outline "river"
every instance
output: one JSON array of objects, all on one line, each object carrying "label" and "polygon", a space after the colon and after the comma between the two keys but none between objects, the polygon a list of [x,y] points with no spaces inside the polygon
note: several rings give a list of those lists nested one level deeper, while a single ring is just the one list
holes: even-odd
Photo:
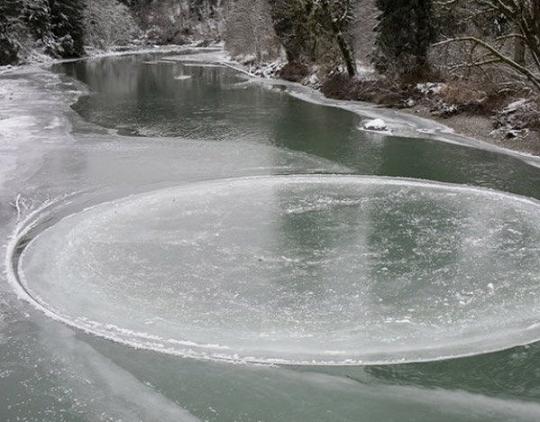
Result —
[{"label": "river", "polygon": [[538,421],[540,414],[540,330],[538,326],[540,273],[540,170],[535,159],[476,144],[470,148],[449,135],[444,143],[441,133],[418,135],[416,128],[423,121],[380,110],[385,118],[407,123],[415,138],[396,128],[393,134],[361,131],[363,117],[337,102],[316,103],[316,95],[284,82],[251,80],[234,69],[181,56],[138,54],[58,64],[49,69],[33,68],[0,76],[0,235],[7,241],[6,273],[0,276],[0,420],[79,421],[109,420],[180,421]]}]

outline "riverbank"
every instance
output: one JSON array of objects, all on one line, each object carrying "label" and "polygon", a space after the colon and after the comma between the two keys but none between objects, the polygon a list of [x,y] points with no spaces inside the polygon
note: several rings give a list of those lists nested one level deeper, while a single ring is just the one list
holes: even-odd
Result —
[{"label": "riverbank", "polygon": [[494,135],[493,119],[486,116],[463,113],[446,118],[434,116],[427,107],[417,106],[410,109],[403,110],[404,112],[431,119],[447,126],[454,130],[458,134],[477,139],[491,144],[495,146],[523,153],[540,156],[540,133],[536,131],[532,131],[525,137],[507,137],[499,135]]},{"label": "riverbank", "polygon": [[[533,105],[533,113],[540,115],[540,110],[533,99],[512,98],[500,96],[495,93],[488,94],[463,82],[449,83],[427,83],[404,87],[391,84],[377,78],[373,70],[359,64],[359,75],[354,81],[343,75],[335,75],[325,78],[317,74],[318,69],[292,67],[280,61],[267,64],[260,64],[240,56],[234,67],[252,77],[280,81],[284,79],[289,83],[296,83],[316,91],[327,100],[360,105],[363,107],[350,107],[356,109],[360,108],[369,109],[377,119],[377,113],[408,116],[431,121],[439,133],[452,134],[457,138],[471,140],[470,146],[478,147],[478,144],[488,144],[496,148],[512,151],[516,153],[540,157],[540,131],[537,124],[531,124],[531,115],[521,116],[527,111],[518,107],[505,116],[505,111],[514,104],[523,102]],[[403,133],[398,130],[392,133],[397,135],[410,136],[410,133]],[[432,132],[432,129],[419,128],[424,134]],[[529,125],[523,122],[528,120]]]},{"label": "riverbank", "polygon": [[408,83],[387,80],[368,70],[353,79],[341,74],[330,75],[321,83],[321,91],[328,97],[345,100],[358,100],[374,103],[381,107],[396,109],[415,115],[434,120],[449,127],[459,134],[481,140],[497,146],[529,154],[540,155],[540,105],[532,93],[526,90],[503,92],[494,83],[482,86],[470,81],[460,80],[441,82]]}]

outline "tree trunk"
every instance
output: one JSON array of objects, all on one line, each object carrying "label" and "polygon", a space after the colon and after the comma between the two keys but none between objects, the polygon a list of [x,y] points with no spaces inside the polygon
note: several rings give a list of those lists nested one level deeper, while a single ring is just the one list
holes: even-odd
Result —
[{"label": "tree trunk", "polygon": [[336,38],[344,60],[346,65],[348,74],[351,78],[356,76],[357,72],[356,64],[354,58],[354,56],[349,45],[341,31],[336,34]]},{"label": "tree trunk", "polygon": [[342,31],[332,13],[328,0],[322,0],[321,5],[326,15],[330,21],[330,25],[336,39],[339,48],[347,69],[348,74],[351,78],[357,75],[357,71],[356,64],[352,50]]},{"label": "tree trunk", "polygon": [[[526,48],[525,41],[524,39],[520,37],[516,37],[514,41],[514,61],[519,64],[521,65],[525,65],[526,55]],[[517,34],[521,34],[521,30],[518,24],[517,26],[516,31]]]}]

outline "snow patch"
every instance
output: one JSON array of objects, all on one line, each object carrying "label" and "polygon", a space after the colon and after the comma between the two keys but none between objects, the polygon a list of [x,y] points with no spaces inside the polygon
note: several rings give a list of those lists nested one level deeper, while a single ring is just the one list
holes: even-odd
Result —
[{"label": "snow patch", "polygon": [[508,114],[513,113],[521,109],[525,106],[530,102],[532,102],[528,99],[524,98],[513,102],[511,103],[503,109],[502,114]]}]

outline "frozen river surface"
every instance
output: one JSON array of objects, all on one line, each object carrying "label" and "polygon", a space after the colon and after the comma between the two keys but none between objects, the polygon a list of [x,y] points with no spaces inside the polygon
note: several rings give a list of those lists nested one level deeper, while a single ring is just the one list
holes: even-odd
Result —
[{"label": "frozen river surface", "polygon": [[18,266],[21,283],[39,304],[63,320],[98,334],[141,347],[185,356],[295,364],[339,364],[382,363],[435,359],[484,352],[540,337],[538,324],[540,277],[540,203],[493,192],[403,180],[341,176],[272,176],[190,184],[103,204],[73,214],[39,233],[24,250]]},{"label": "frozen river surface", "polygon": [[[359,114],[303,100],[310,93],[297,87],[247,81],[229,68],[199,65],[195,56],[138,55],[67,64],[48,70],[36,69],[0,77],[0,234],[7,240],[6,270],[0,290],[0,420],[92,421],[96,420],[325,421],[536,421],[540,419],[540,346],[534,342],[540,338],[540,171],[535,160],[510,155],[490,148],[472,148],[427,137],[417,139],[363,132]],[[384,112],[393,129],[411,134],[439,129],[428,122]]]}]

